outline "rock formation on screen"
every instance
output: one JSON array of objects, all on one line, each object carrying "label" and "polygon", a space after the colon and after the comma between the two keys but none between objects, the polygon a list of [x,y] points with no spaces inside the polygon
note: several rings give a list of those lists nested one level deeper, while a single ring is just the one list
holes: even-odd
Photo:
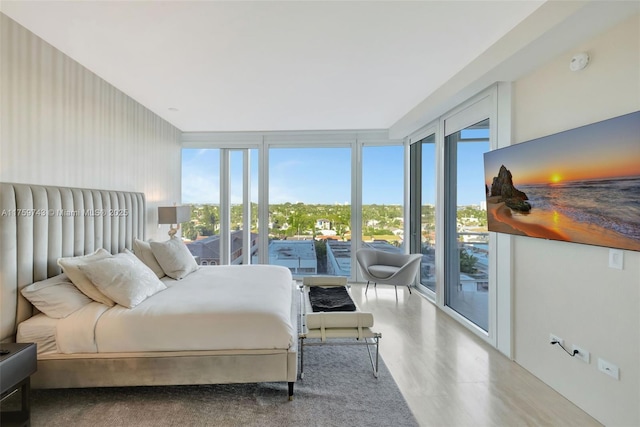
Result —
[{"label": "rock formation on screen", "polygon": [[528,198],[526,194],[514,187],[511,172],[503,165],[502,165],[497,176],[493,178],[490,192],[490,196],[498,196],[500,197],[499,201],[503,201],[509,208],[523,212],[529,212],[531,209],[531,205],[527,202]]}]

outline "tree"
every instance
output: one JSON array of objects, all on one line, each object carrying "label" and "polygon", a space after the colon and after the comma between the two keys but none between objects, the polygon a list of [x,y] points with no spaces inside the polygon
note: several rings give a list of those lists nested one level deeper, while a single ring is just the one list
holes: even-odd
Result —
[{"label": "tree", "polygon": [[336,233],[344,239],[345,233],[350,229],[351,211],[351,207],[348,205],[335,205],[332,210],[332,214],[328,216],[332,224],[332,228],[336,231]]},{"label": "tree", "polygon": [[182,236],[186,239],[190,240],[194,240],[198,237],[198,233],[195,226],[193,222],[189,222],[185,223],[181,226],[182,230]]},{"label": "tree", "polygon": [[316,253],[318,269],[318,273],[326,273],[326,267],[327,261],[326,257],[327,249],[327,245],[326,241],[315,241],[314,244]]},{"label": "tree", "polygon": [[218,207],[213,205],[200,205],[192,214],[192,219],[196,224],[195,229],[199,235],[206,236],[216,235],[218,212]]},{"label": "tree", "polygon": [[460,271],[463,273],[472,274],[476,273],[477,269],[476,270],[475,266],[477,262],[477,258],[473,255],[469,253],[464,249],[460,249],[459,256],[460,262]]}]

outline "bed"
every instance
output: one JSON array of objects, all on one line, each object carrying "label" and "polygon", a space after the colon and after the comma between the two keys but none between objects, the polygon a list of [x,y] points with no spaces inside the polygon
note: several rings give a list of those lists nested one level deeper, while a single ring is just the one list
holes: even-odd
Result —
[{"label": "bed", "polygon": [[136,242],[145,241],[146,201],[142,193],[5,183],[0,183],[0,338],[2,342],[25,341],[38,343],[38,372],[31,377],[34,388],[61,388],[267,382],[287,382],[290,399],[297,376],[297,311],[294,303],[296,290],[289,270],[283,267],[262,265],[200,267],[178,280],[168,277],[159,278],[162,288],[128,308],[119,303],[111,306],[92,301],[62,318],[52,318],[41,313],[23,295],[22,290],[46,279],[53,280],[64,275],[58,260],[92,255],[100,251],[108,252],[109,259],[131,256]]}]

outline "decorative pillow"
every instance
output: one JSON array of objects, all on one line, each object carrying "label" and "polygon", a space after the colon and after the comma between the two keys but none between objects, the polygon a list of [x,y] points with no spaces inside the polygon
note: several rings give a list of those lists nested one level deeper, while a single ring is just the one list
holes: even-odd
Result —
[{"label": "decorative pillow", "polygon": [[149,243],[138,239],[134,239],[133,247],[135,255],[148,267],[155,273],[158,278],[162,278],[166,275],[164,271],[158,262],[152,251]]},{"label": "decorative pillow", "polygon": [[182,240],[176,237],[174,237],[164,242],[157,242],[151,241],[150,246],[153,253],[166,275],[177,280],[181,279],[199,268],[194,258]]},{"label": "decorative pillow", "polygon": [[167,287],[157,278],[156,274],[132,253],[127,251],[108,258],[86,264],[81,264],[79,267],[95,285],[100,291],[124,307],[133,308],[147,298]]},{"label": "decorative pillow", "polygon": [[89,263],[111,257],[112,255],[104,249],[100,248],[93,253],[88,255],[64,258],[59,258],[57,261],[58,264],[77,288],[83,293],[95,301],[110,306],[115,305],[114,301],[99,291],[89,278],[80,270],[79,265]]},{"label": "decorative pillow", "polygon": [[71,281],[65,273],[28,285],[21,290],[22,295],[33,304],[36,308],[49,317],[57,319],[64,318],[93,301],[80,291]]}]

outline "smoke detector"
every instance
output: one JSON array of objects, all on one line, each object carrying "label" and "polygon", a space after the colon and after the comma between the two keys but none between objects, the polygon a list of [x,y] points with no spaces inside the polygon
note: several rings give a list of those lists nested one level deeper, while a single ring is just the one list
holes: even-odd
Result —
[{"label": "smoke detector", "polygon": [[573,72],[583,70],[588,65],[589,61],[589,56],[586,52],[582,52],[574,55],[571,60],[569,65],[569,69]]}]

